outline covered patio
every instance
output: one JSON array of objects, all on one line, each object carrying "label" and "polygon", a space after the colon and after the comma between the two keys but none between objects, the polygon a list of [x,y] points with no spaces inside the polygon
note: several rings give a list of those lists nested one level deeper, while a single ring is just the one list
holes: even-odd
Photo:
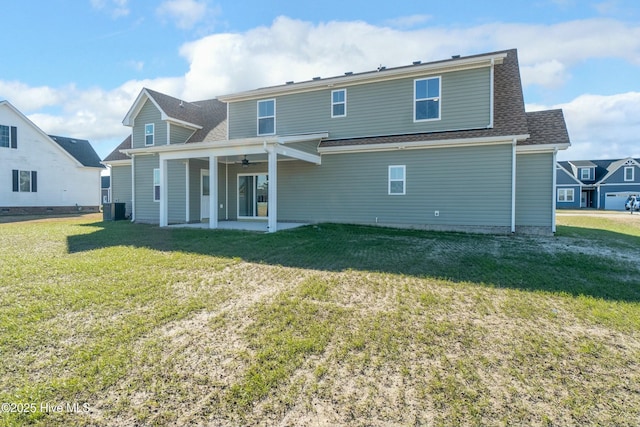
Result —
[{"label": "covered patio", "polygon": [[[129,156],[144,155],[153,153],[159,156],[159,224],[162,228],[169,226],[169,212],[172,207],[181,206],[184,213],[184,226],[188,227],[213,229],[220,228],[275,232],[281,229],[293,228],[302,224],[278,222],[278,162],[284,160],[296,160],[321,165],[321,159],[314,147],[313,153],[296,143],[318,142],[329,135],[326,132],[285,136],[277,136],[215,141],[185,144],[172,144],[141,149],[124,150]],[[267,165],[267,171],[264,177],[264,193],[261,197],[260,210],[261,214],[253,213],[236,221],[234,217],[220,218],[218,207],[222,201],[228,210],[228,197],[220,193],[219,182],[228,186],[228,178],[220,177],[218,168],[234,156],[251,156],[260,158],[263,165]],[[209,196],[204,206],[208,205],[208,222],[202,223],[194,222],[190,213],[189,196],[192,186],[196,183],[190,183],[188,168],[190,160],[199,161],[207,165]],[[169,191],[171,180],[169,162],[184,161],[187,166],[187,174],[186,184],[183,189]],[[172,223],[178,222],[173,214]],[[265,219],[257,219],[258,214]]]}]

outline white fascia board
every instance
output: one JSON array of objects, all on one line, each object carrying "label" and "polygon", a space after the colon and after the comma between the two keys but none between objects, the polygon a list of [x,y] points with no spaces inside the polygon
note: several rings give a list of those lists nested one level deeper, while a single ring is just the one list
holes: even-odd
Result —
[{"label": "white fascia board", "polygon": [[172,124],[175,124],[196,131],[194,130],[199,130],[203,128],[203,126],[198,125],[188,122],[173,118],[166,116],[163,112],[161,118],[166,121]]},{"label": "white fascia board", "polygon": [[134,118],[138,113],[141,109],[144,104],[143,98],[150,99],[154,104],[158,110],[162,112],[162,111],[152,97],[150,97],[145,88],[143,88],[125,116],[122,122],[124,126],[134,127]]},{"label": "white fascia board", "polygon": [[100,163],[106,166],[122,166],[131,165],[131,159],[122,159],[124,160],[107,161],[103,161]]},{"label": "white fascia board", "polygon": [[501,64],[507,53],[499,53],[467,58],[393,68],[380,71],[375,71],[303,82],[257,89],[228,95],[218,96],[218,99],[224,102],[231,102],[255,99],[287,94],[298,93],[320,90],[330,87],[345,87],[358,84],[421,76],[428,74],[489,67],[495,64]]},{"label": "white fascia board", "polygon": [[516,146],[516,154],[524,154],[547,153],[551,153],[555,152],[559,150],[564,150],[570,147],[569,143],[564,144],[546,144],[528,145]]},{"label": "white fascia board", "polygon": [[163,145],[150,147],[119,150],[126,155],[136,154],[147,154],[171,152],[185,152],[201,150],[213,150],[225,148],[262,146],[265,144],[281,144],[319,140],[328,136],[328,133],[303,134],[286,136],[279,136],[257,137],[228,140],[223,140],[182,144]]},{"label": "white fascia board", "polygon": [[303,151],[287,147],[280,146],[276,146],[276,150],[277,154],[279,154],[318,165],[322,164],[321,163],[321,156],[309,153],[303,152]]},{"label": "white fascia board", "polygon": [[303,142],[314,141],[328,138],[328,132],[319,132],[317,133],[303,134],[299,134],[286,136],[282,136],[277,138],[280,144],[286,144],[290,143]]},{"label": "white fascia board", "polygon": [[517,135],[513,136],[493,137],[471,138],[425,141],[417,141],[394,143],[351,145],[331,147],[319,147],[318,152],[322,154],[338,154],[362,152],[392,151],[396,150],[409,149],[444,148],[486,145],[509,144],[513,144],[514,139],[519,140],[527,139],[530,135]]}]

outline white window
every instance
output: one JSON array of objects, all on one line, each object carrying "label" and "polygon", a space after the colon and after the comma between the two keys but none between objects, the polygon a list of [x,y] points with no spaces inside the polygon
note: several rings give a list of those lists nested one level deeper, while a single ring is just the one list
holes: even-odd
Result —
[{"label": "white window", "polygon": [[0,147],[11,148],[17,148],[17,128],[14,126],[10,126],[0,125]]},{"label": "white window", "polygon": [[331,93],[332,100],[331,105],[331,118],[340,117],[345,117],[347,113],[346,106],[346,99],[347,95],[346,93],[346,89],[341,89],[337,90],[333,90]]},{"label": "white window", "polygon": [[145,146],[150,146],[154,145],[154,124],[152,123],[150,124],[146,124],[145,127]]},{"label": "white window", "polygon": [[388,178],[388,195],[406,195],[406,169],[405,165],[395,165],[393,166],[389,166]]},{"label": "white window", "polygon": [[625,167],[624,170],[624,181],[634,181],[634,167],[632,166],[630,167]]},{"label": "white window", "polygon": [[560,202],[573,202],[574,200],[574,189],[570,188],[568,189],[558,189],[558,196],[557,201]]},{"label": "white window", "polygon": [[581,171],[581,180],[589,180],[591,176],[590,173],[590,168],[582,168]]},{"label": "white window", "polygon": [[12,170],[12,186],[13,192],[37,192],[37,171]]},{"label": "white window", "polygon": [[275,99],[268,100],[258,101],[257,106],[257,135],[271,135],[275,134],[275,123],[276,119],[275,106]]},{"label": "white window", "polygon": [[418,79],[414,80],[414,121],[440,120],[440,115],[441,99],[440,95],[441,91],[441,77],[432,77],[434,78]]},{"label": "white window", "polygon": [[160,201],[160,169],[154,169],[153,172],[153,200],[156,201]]}]

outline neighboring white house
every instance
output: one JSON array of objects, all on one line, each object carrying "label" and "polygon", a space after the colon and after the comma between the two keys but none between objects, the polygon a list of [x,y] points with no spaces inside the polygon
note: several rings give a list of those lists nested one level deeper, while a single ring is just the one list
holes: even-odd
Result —
[{"label": "neighboring white house", "polygon": [[35,213],[65,213],[81,211],[98,211],[101,203],[101,172],[104,168],[97,154],[88,141],[77,139],[47,135],[8,101],[0,101],[0,215]]}]

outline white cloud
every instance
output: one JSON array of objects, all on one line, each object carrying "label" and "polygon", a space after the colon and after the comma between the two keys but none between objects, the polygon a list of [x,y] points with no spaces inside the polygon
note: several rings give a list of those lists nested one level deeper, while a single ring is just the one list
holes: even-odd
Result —
[{"label": "white cloud", "polygon": [[[190,64],[188,70],[182,75],[150,80],[135,80],[123,83],[120,87],[110,91],[97,88],[79,89],[72,85],[56,88],[27,86],[19,82],[0,82],[0,97],[6,97],[47,132],[79,137],[96,141],[119,138],[129,132],[120,122],[143,86],[189,100],[201,100],[229,93],[293,81],[308,80],[315,76],[336,76],[348,71],[358,72],[372,70],[382,64],[388,67],[409,64],[415,60],[429,61],[447,58],[455,54],[473,54],[518,47],[523,85],[555,89],[572,78],[572,71],[583,62],[592,58],[616,58],[640,66],[640,27],[609,19],[596,19],[566,22],[551,25],[511,24],[500,23],[463,28],[426,27],[407,30],[372,25],[361,21],[312,23],[279,16],[272,24],[240,33],[224,33],[214,34],[183,45],[178,53]],[[585,158],[620,157],[637,153],[639,144],[635,136],[640,134],[637,116],[640,106],[637,92],[598,98],[593,95],[579,97],[563,105],[574,147],[567,151],[575,158],[584,149]],[[174,17],[184,26],[204,24],[196,11],[208,8],[207,3],[190,0],[164,2],[165,17]],[[127,6],[125,0],[118,3],[92,0],[101,4]],[[59,112],[48,111],[53,106],[59,106]]]},{"label": "white cloud", "polygon": [[527,106],[527,110],[537,109],[562,108],[570,135],[572,147],[565,152],[558,153],[560,159],[608,159],[629,157],[640,157],[640,110],[640,92],[629,92],[608,96],[586,94],[578,97],[567,103],[548,107],[540,106]]},{"label": "white cloud", "polygon": [[193,28],[202,21],[209,19],[211,14],[215,14],[216,10],[210,9],[206,1],[186,0],[167,0],[160,5],[157,9],[157,14],[174,22],[179,29],[189,30]]}]

